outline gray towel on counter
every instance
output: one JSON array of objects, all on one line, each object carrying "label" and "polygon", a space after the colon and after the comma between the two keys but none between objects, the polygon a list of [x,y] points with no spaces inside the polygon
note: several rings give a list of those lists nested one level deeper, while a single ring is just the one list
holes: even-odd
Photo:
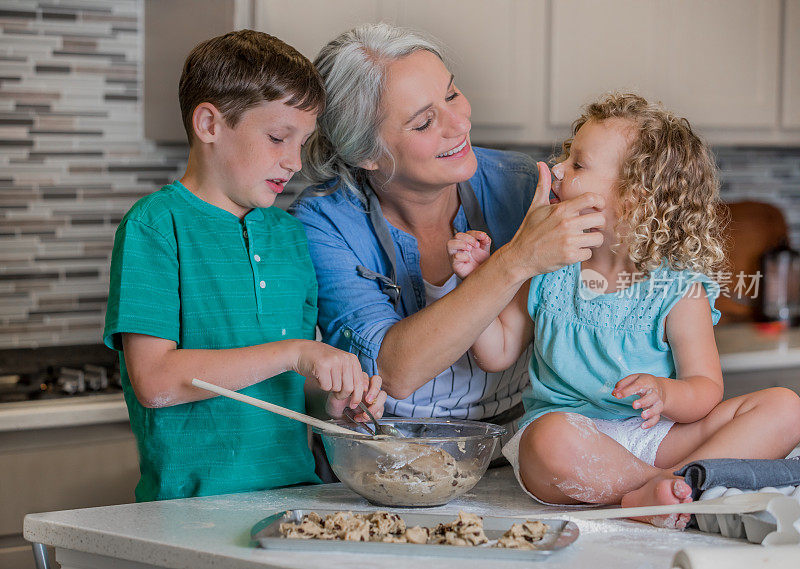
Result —
[{"label": "gray towel on counter", "polygon": [[796,486],[800,484],[800,455],[789,459],[766,460],[762,459],[708,459],[691,462],[673,474],[683,476],[685,480],[693,489],[693,498],[697,499],[703,491],[716,486],[722,486],[747,490],[756,490],[766,487]]}]

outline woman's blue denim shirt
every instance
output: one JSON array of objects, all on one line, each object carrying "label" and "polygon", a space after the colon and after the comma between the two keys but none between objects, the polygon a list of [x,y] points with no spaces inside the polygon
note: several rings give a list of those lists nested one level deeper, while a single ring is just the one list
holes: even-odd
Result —
[{"label": "woman's blue denim shirt", "polygon": [[[319,287],[318,301],[320,325],[324,342],[359,356],[364,372],[378,374],[376,360],[384,337],[391,326],[406,316],[413,314],[427,305],[417,242],[413,236],[387,223],[395,248],[397,267],[396,283],[400,286],[400,298],[396,309],[378,282],[361,276],[356,268],[360,265],[379,274],[390,275],[391,265],[376,236],[364,204],[357,196],[341,187],[326,195],[319,195],[337,185],[333,182],[307,188],[288,209],[305,227],[311,257],[316,270]],[[521,153],[474,148],[478,165],[476,173],[470,180],[496,249],[505,244],[512,238],[531,204],[537,183],[538,172],[535,160]],[[463,232],[469,229],[464,211],[460,206],[454,221],[455,230]]]}]

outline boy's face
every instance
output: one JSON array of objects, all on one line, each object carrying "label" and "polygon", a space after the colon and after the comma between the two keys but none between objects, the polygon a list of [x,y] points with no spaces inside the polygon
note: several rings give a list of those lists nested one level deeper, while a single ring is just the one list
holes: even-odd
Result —
[{"label": "boy's face", "polygon": [[287,105],[282,101],[269,101],[245,111],[233,129],[222,120],[213,145],[215,176],[218,180],[221,195],[215,196],[219,206],[241,217],[254,208],[271,206],[288,181],[301,167],[300,153],[302,147],[315,129],[317,115],[315,111],[305,111]]}]

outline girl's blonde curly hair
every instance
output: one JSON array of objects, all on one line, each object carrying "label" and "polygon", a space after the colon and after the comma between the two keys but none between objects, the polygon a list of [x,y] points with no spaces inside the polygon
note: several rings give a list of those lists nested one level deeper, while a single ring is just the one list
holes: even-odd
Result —
[{"label": "girl's blonde curly hair", "polygon": [[639,272],[648,274],[666,262],[674,270],[688,269],[710,275],[725,265],[725,252],[722,233],[727,220],[720,205],[717,169],[709,148],[693,131],[688,121],[635,94],[609,93],[587,106],[585,112],[572,124],[572,136],[563,142],[560,162],[568,157],[574,136],[588,120],[601,121],[613,118],[627,119],[632,126],[630,146],[622,161],[618,185],[620,209],[620,217],[617,227],[630,227],[628,254]]}]

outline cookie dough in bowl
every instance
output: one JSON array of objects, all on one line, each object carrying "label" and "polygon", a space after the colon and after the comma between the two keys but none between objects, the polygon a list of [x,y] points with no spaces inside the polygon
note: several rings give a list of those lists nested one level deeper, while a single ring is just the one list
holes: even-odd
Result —
[{"label": "cookie dough in bowl", "polygon": [[[393,418],[379,421],[394,426],[404,434],[406,438],[371,438],[356,432],[350,435],[327,432],[320,432],[329,461],[334,472],[345,485],[371,502],[382,506],[405,507],[435,506],[444,504],[474,487],[485,472],[500,437],[505,431],[503,427],[475,421],[448,419],[415,419]],[[347,422],[336,422],[342,426],[348,427]]]}]

